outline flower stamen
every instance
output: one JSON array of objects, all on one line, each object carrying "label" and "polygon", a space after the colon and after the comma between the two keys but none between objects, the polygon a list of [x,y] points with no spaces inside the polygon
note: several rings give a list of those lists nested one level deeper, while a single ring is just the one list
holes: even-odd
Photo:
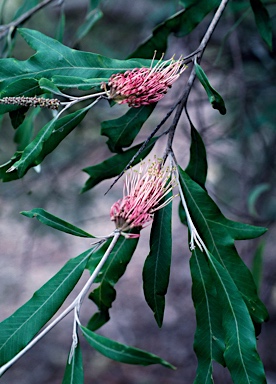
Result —
[{"label": "flower stamen", "polygon": [[164,202],[164,197],[168,195],[172,190],[175,184],[175,180],[170,178],[171,174],[171,169],[168,167],[162,169],[160,162],[158,160],[151,162],[144,170],[143,163],[138,171],[132,169],[130,174],[127,175],[123,190],[123,197],[113,204],[110,211],[110,217],[112,221],[114,221],[116,228],[122,231],[127,231],[133,228],[142,229],[152,221],[154,212],[162,208],[171,202],[174,196],[170,196]]},{"label": "flower stamen", "polygon": [[122,73],[117,73],[112,75],[107,83],[102,83],[101,88],[104,89],[108,97],[119,104],[127,104],[131,107],[141,107],[139,106],[155,103],[162,99],[172,85],[179,77],[186,67],[183,63],[182,56],[177,60],[174,59],[174,55],[171,59],[163,61],[163,54],[160,60],[153,66],[156,53],[155,51],[150,67],[135,68]]}]

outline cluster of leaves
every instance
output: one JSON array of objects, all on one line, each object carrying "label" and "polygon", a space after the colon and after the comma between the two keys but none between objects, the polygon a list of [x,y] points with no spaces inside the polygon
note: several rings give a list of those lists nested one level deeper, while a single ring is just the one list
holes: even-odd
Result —
[{"label": "cluster of leaves", "polygon": [[[193,284],[192,294],[196,312],[197,326],[194,347],[198,360],[198,367],[195,383],[212,383],[212,362],[215,361],[229,369],[234,383],[265,383],[265,373],[256,349],[256,335],[260,328],[260,324],[268,318],[267,310],[259,298],[252,275],[236,251],[233,241],[255,238],[264,233],[265,229],[234,222],[225,218],[205,189],[207,170],[206,151],[202,140],[195,128],[191,125],[190,161],[185,171],[179,167],[180,185],[195,225],[209,252],[202,252],[198,249],[193,249],[190,264]],[[153,51],[165,52],[170,34],[182,37],[190,33],[210,11],[214,10],[219,4],[219,0],[205,1],[181,0],[183,9],[156,27],[151,37],[125,60],[112,59],[91,53],[73,50],[55,39],[50,38],[37,31],[20,28],[19,33],[36,53],[25,62],[10,58],[2,59],[0,70],[0,99],[9,96],[61,95],[63,90],[97,91],[102,82],[106,82],[113,73],[150,65]],[[97,250],[92,248],[75,258],[69,260],[59,272],[36,292],[33,297],[10,317],[0,324],[0,364],[4,365],[20,352],[55,314],[74,287],[86,267],[92,274],[112,240],[108,240]],[[160,364],[173,369],[171,364],[153,354],[121,344],[94,333],[110,319],[109,311],[116,297],[115,285],[124,273],[137,245],[138,239],[127,239],[121,236],[96,280],[99,285],[89,296],[99,309],[91,318],[86,327],[81,326],[81,331],[91,346],[109,358],[126,363],[143,365]],[[0,178],[5,182],[24,177],[29,169],[41,163],[83,120],[91,107],[87,105],[60,118],[54,117],[34,135],[33,122],[37,112],[13,105],[0,105],[0,114],[9,113],[13,127],[17,130],[15,136],[18,147],[13,157],[0,167]],[[118,119],[101,122],[101,134],[108,138],[107,145],[114,155],[103,162],[83,169],[89,176],[81,192],[87,191],[102,181],[119,175],[144,143],[132,146],[136,137],[156,106],[151,105],[132,109]],[[165,297],[169,283],[172,246],[171,222],[172,218],[171,203],[155,214],[150,236],[150,251],[145,261],[143,272],[143,283],[145,299],[153,312],[158,326],[162,326],[165,307]],[[79,228],[58,218],[42,209],[34,209],[22,214],[28,217],[34,217],[44,224],[71,235],[83,237],[94,237]],[[83,375],[81,349],[79,344],[74,353],[72,361],[68,360],[63,383],[83,383]],[[223,99],[211,85],[201,66],[195,62],[196,75],[205,89],[211,105],[222,114],[226,113]],[[267,12],[260,0],[250,0],[261,36],[271,47],[271,37]],[[99,2],[91,2],[90,15],[78,33],[78,38],[82,38],[89,29],[102,15],[97,6]],[[150,153],[158,137],[154,136],[132,164],[136,164]],[[187,223],[184,209],[180,206],[180,217],[183,224]],[[59,34],[62,34],[62,17]]]}]

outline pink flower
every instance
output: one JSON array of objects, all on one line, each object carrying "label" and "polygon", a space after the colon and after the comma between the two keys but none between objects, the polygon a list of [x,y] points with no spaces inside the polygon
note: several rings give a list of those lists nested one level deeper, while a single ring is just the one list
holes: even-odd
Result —
[{"label": "pink flower", "polygon": [[165,61],[159,60],[157,64],[153,67],[153,60],[150,68],[144,67],[126,71],[125,73],[118,73],[111,76],[108,82],[109,89],[108,91],[106,83],[102,83],[102,89],[105,89],[110,99],[111,99],[120,104],[127,104],[131,107],[140,107],[140,106],[158,102],[167,92],[168,88],[178,79],[180,75],[186,68],[181,59],[175,61],[173,57],[170,59]]},{"label": "pink flower", "polygon": [[[162,169],[159,162],[155,161],[150,164],[143,172],[142,165],[139,171],[132,170],[131,175],[127,175],[124,187],[124,197],[112,205],[110,212],[110,219],[115,222],[116,228],[122,231],[126,231],[132,228],[136,228],[141,229],[152,221],[154,212],[159,209],[170,203],[173,197],[170,197],[160,205],[161,200],[172,190],[174,181],[170,180],[170,171],[168,168]],[[129,237],[138,237],[133,235]]]}]

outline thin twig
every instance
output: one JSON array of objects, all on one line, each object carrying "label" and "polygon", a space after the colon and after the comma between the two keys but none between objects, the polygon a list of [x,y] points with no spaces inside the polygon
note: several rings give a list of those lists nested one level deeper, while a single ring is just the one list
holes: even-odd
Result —
[{"label": "thin twig", "polygon": [[108,193],[115,184],[124,174],[131,166],[135,160],[143,151],[147,146],[149,142],[164,124],[168,119],[177,106],[180,102],[179,100],[170,110],[162,120],[146,139],[143,144],[128,163],[123,170],[116,178],[105,193],[105,195]]},{"label": "thin twig", "polygon": [[[190,76],[186,85],[180,102],[177,108],[175,116],[172,124],[170,128],[168,137],[167,146],[163,158],[163,163],[165,163],[166,159],[172,148],[172,144],[174,137],[176,128],[180,118],[183,110],[187,103],[188,97],[194,82],[196,75],[194,66],[190,75]],[[198,48],[195,52],[199,52],[193,56],[196,58],[198,63],[199,63],[201,59],[205,49],[218,23],[229,0],[222,0],[222,1],[215,14],[201,42]]]},{"label": "thin twig", "polygon": [[7,35],[11,30],[13,31],[20,25],[27,21],[34,14],[52,2],[58,0],[45,0],[40,3],[28,11],[26,12],[15,20],[5,25],[1,25],[0,28],[0,39],[1,39]]}]

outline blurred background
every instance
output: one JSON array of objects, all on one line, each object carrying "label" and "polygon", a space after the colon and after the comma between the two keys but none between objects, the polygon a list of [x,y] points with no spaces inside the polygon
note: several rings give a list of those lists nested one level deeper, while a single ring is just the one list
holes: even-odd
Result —
[{"label": "blurred background", "polygon": [[[241,256],[250,269],[255,258],[261,255],[262,281],[260,295],[270,312],[270,321],[264,324],[258,343],[259,352],[264,362],[269,384],[276,384],[276,259],[274,250],[276,231],[275,152],[276,148],[275,69],[275,54],[269,52],[257,31],[252,13],[247,10],[247,2],[231,1],[206,50],[201,63],[212,84],[226,101],[227,114],[223,116],[211,108],[204,90],[197,80],[194,85],[189,99],[188,110],[195,126],[201,134],[206,146],[209,166],[208,172],[207,189],[227,217],[239,221],[268,227],[269,231],[262,238],[236,244]],[[106,235],[114,229],[109,217],[110,206],[121,196],[123,181],[119,181],[108,194],[103,196],[111,183],[107,180],[84,194],[79,193],[88,176],[81,169],[100,162],[110,156],[105,137],[99,136],[101,121],[122,116],[128,107],[110,106],[102,100],[85,119],[43,163],[40,174],[31,169],[23,179],[0,185],[0,321],[9,316],[70,259],[90,247],[90,241],[63,234],[20,215],[20,211],[40,207],[96,235]],[[159,366],[137,367],[113,362],[95,352],[81,339],[84,362],[86,383],[103,384],[164,384],[193,383],[197,364],[193,348],[193,339],[195,328],[195,316],[191,295],[191,280],[189,270],[190,254],[187,243],[187,230],[180,222],[177,214],[178,202],[175,198],[173,228],[173,254],[170,285],[167,296],[164,324],[160,330],[143,298],[142,283],[142,267],[148,252],[149,228],[143,230],[139,245],[126,273],[116,286],[117,298],[111,310],[111,320],[99,332],[118,341],[158,354],[178,368],[175,372]],[[87,17],[88,0],[66,0],[62,2],[53,1],[30,18],[24,25],[61,40],[67,46],[120,59],[124,59],[148,37],[155,26],[179,10],[178,1],[158,0],[132,2],[103,0],[93,14]],[[61,384],[71,341],[72,317],[70,314],[1,378],[2,384]],[[189,67],[155,110],[141,131],[136,141],[141,143],[157,125],[180,95],[190,73]],[[184,38],[170,37],[166,57],[187,55],[196,49],[212,18],[210,13],[193,32]],[[190,132],[189,123],[183,114],[175,139],[174,146],[178,161],[184,169],[189,159]],[[7,116],[2,116],[0,130],[0,163],[6,163],[15,151],[14,132]],[[11,50],[5,44],[5,38],[0,41],[3,57],[9,55],[25,61],[33,52],[17,33]],[[1,24],[8,24],[25,2],[18,0],[0,0]],[[215,363],[215,383],[231,383],[228,373]],[[82,320],[85,325],[96,308],[93,303],[86,299],[82,311]],[[37,129],[49,120],[50,111],[43,111],[36,120]],[[92,18],[99,19],[85,36],[80,28],[85,21],[87,26]],[[267,7],[274,22],[276,12],[276,2],[270,1]],[[160,140],[155,150],[156,154],[164,152],[165,141]],[[88,276],[87,270],[74,292],[79,290]],[[73,292],[66,302],[76,296]]]}]

